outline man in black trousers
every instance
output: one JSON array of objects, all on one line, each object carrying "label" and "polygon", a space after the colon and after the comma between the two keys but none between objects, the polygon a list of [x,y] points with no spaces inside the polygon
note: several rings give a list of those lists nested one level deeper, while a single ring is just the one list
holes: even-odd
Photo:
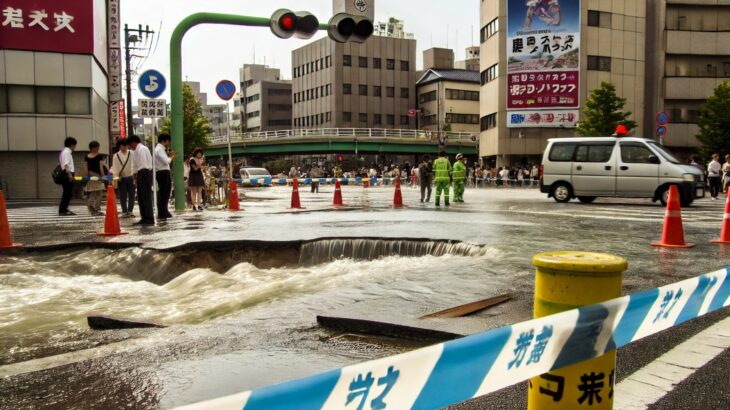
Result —
[{"label": "man in black trousers", "polygon": [[139,136],[134,135],[129,138],[129,145],[133,152],[133,170],[137,187],[138,204],[140,209],[141,219],[135,224],[144,225],[154,225],[153,203],[152,202],[153,173],[152,156],[149,149],[143,144]]},{"label": "man in black trousers", "polygon": [[156,175],[158,187],[157,198],[157,211],[159,220],[165,220],[172,217],[168,209],[169,200],[171,195],[172,183],[170,164],[177,154],[173,151],[168,155],[167,150],[170,146],[171,142],[171,135],[163,133],[158,136],[158,143],[155,149],[154,157],[156,169]]}]

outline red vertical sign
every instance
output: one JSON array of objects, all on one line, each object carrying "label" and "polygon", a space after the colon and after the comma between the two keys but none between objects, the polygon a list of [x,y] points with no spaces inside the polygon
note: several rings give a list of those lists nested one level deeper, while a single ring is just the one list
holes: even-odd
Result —
[{"label": "red vertical sign", "polygon": [[126,131],[126,116],[124,100],[120,100],[118,103],[119,119],[119,130],[120,128],[119,137],[121,139],[126,139],[127,134]]}]

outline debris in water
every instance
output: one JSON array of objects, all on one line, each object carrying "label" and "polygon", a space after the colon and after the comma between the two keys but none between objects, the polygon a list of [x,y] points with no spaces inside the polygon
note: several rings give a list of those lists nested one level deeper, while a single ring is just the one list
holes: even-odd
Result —
[{"label": "debris in water", "polygon": [[420,319],[435,318],[453,318],[466,316],[483,310],[506,302],[512,299],[511,295],[506,294],[495,297],[462,305],[444,310],[420,317]]},{"label": "debris in water", "polygon": [[93,315],[87,317],[87,323],[91,329],[100,330],[128,329],[139,328],[164,328],[167,326],[160,324],[151,322],[120,318],[109,316]]}]

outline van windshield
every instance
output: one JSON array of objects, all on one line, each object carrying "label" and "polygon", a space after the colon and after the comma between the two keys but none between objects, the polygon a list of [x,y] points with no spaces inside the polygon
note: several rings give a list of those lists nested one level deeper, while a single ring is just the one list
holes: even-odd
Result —
[{"label": "van windshield", "polygon": [[675,164],[681,164],[681,162],[667,149],[663,146],[653,141],[647,141],[648,144],[658,152],[659,152],[662,157],[668,161]]}]

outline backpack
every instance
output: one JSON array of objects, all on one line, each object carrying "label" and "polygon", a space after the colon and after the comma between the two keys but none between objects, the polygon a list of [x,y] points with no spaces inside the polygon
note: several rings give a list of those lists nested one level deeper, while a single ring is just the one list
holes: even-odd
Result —
[{"label": "backpack", "polygon": [[66,172],[62,169],[60,165],[57,165],[55,169],[52,171],[51,176],[54,183],[58,185],[62,185],[63,184],[66,177]]}]

